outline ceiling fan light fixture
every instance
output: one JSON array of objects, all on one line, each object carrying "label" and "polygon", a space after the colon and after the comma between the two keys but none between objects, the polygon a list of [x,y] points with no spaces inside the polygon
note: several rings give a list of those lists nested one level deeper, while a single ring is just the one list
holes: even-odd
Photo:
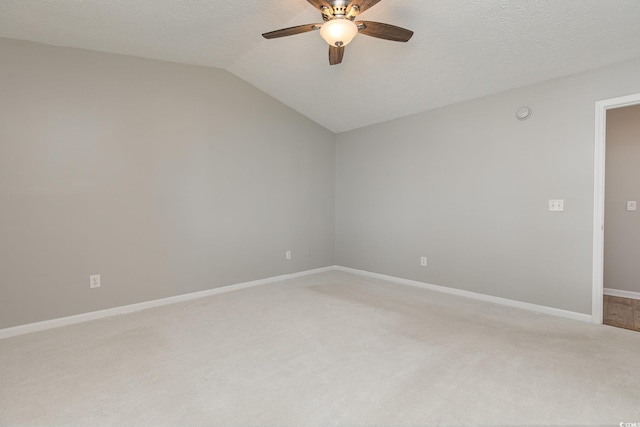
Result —
[{"label": "ceiling fan light fixture", "polygon": [[323,24],[320,30],[321,37],[331,46],[341,47],[349,44],[358,33],[358,28],[356,24],[349,19],[341,18],[335,18]]},{"label": "ceiling fan light fixture", "polygon": [[407,42],[413,36],[413,31],[392,25],[373,21],[360,21],[354,23],[355,18],[361,13],[380,2],[382,0],[306,0],[321,12],[324,24],[309,24],[290,27],[261,34],[265,39],[272,39],[320,30],[320,35],[329,45],[329,65],[336,65],[341,63],[345,52],[345,46],[351,42],[357,34],[361,33],[366,36],[398,42]]}]

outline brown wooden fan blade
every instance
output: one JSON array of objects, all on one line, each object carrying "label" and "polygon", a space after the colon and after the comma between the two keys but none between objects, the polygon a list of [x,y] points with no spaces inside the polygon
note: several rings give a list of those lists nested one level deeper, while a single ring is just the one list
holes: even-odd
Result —
[{"label": "brown wooden fan blade", "polygon": [[354,0],[348,5],[347,10],[354,6],[358,6],[359,10],[358,14],[359,13],[361,13],[379,3],[382,0]]},{"label": "brown wooden fan blade", "polygon": [[368,21],[360,21],[355,23],[359,26],[359,33],[374,37],[393,41],[406,42],[413,36],[413,31],[408,30],[403,28],[388,24]]},{"label": "brown wooden fan blade", "polygon": [[329,11],[333,12],[333,8],[332,8],[330,3],[326,0],[307,0],[308,2],[320,11],[323,12],[322,8],[325,7],[329,8]]},{"label": "brown wooden fan blade", "polygon": [[321,24],[307,24],[298,26],[281,29],[262,34],[263,37],[267,39],[271,39],[299,34],[319,29],[321,26]]},{"label": "brown wooden fan blade", "polygon": [[329,46],[329,59],[330,65],[336,65],[341,63],[344,55],[344,46],[339,47],[333,46]]}]

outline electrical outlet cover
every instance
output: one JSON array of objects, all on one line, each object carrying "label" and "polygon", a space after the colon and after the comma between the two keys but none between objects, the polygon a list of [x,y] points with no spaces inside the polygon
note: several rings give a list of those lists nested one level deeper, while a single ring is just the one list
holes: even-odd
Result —
[{"label": "electrical outlet cover", "polygon": [[91,275],[90,278],[90,288],[97,288],[101,286],[100,277],[100,275]]},{"label": "electrical outlet cover", "polygon": [[556,199],[552,200],[549,200],[549,211],[556,212],[560,212],[564,211],[564,200],[560,199]]}]

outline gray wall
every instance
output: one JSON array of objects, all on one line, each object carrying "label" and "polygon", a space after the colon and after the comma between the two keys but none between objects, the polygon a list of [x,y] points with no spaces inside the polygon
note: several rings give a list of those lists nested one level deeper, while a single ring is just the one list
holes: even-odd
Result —
[{"label": "gray wall", "polygon": [[[640,60],[442,108],[336,136],[225,71],[0,39],[0,252],[0,328],[175,295],[302,270],[335,264],[584,313],[591,313],[594,101],[640,92]],[[516,121],[514,111],[523,104],[535,110],[529,121]],[[565,198],[566,212],[547,212],[550,198]],[[103,288],[89,290],[88,275],[102,274]],[[429,267],[419,267],[419,256],[429,257]],[[284,261],[284,250],[293,250],[294,260]]]},{"label": "gray wall", "polygon": [[[502,93],[338,135],[336,175],[336,263],[344,266],[587,314],[591,312],[592,274],[592,234],[594,179],[594,101],[640,92],[640,60],[627,63]],[[533,116],[522,123],[514,117],[515,110],[523,104],[533,108]],[[565,213],[548,212],[548,199],[565,199]],[[419,256],[428,256],[429,267],[419,267]]]},{"label": "gray wall", "polygon": [[608,111],[607,115],[606,160],[605,217],[604,288],[640,292],[640,211],[626,211],[626,201],[633,200],[640,203],[640,105]]},{"label": "gray wall", "polygon": [[[218,287],[333,264],[335,135],[225,71],[0,39],[0,328]],[[102,288],[89,290],[89,274],[102,274]],[[284,250],[293,250],[293,261],[284,260]]]}]

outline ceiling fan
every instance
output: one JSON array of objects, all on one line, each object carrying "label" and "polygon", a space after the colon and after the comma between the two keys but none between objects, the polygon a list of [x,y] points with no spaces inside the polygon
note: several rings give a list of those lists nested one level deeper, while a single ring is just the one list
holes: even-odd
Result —
[{"label": "ceiling fan", "polygon": [[271,39],[304,33],[320,29],[320,35],[329,45],[329,61],[331,65],[341,64],[343,58],[345,46],[359,33],[369,36],[393,41],[406,42],[412,37],[413,32],[403,28],[388,24],[369,21],[354,21],[358,15],[381,1],[382,0],[306,0],[321,12],[324,24],[309,24],[286,28],[262,34],[264,38]]}]

